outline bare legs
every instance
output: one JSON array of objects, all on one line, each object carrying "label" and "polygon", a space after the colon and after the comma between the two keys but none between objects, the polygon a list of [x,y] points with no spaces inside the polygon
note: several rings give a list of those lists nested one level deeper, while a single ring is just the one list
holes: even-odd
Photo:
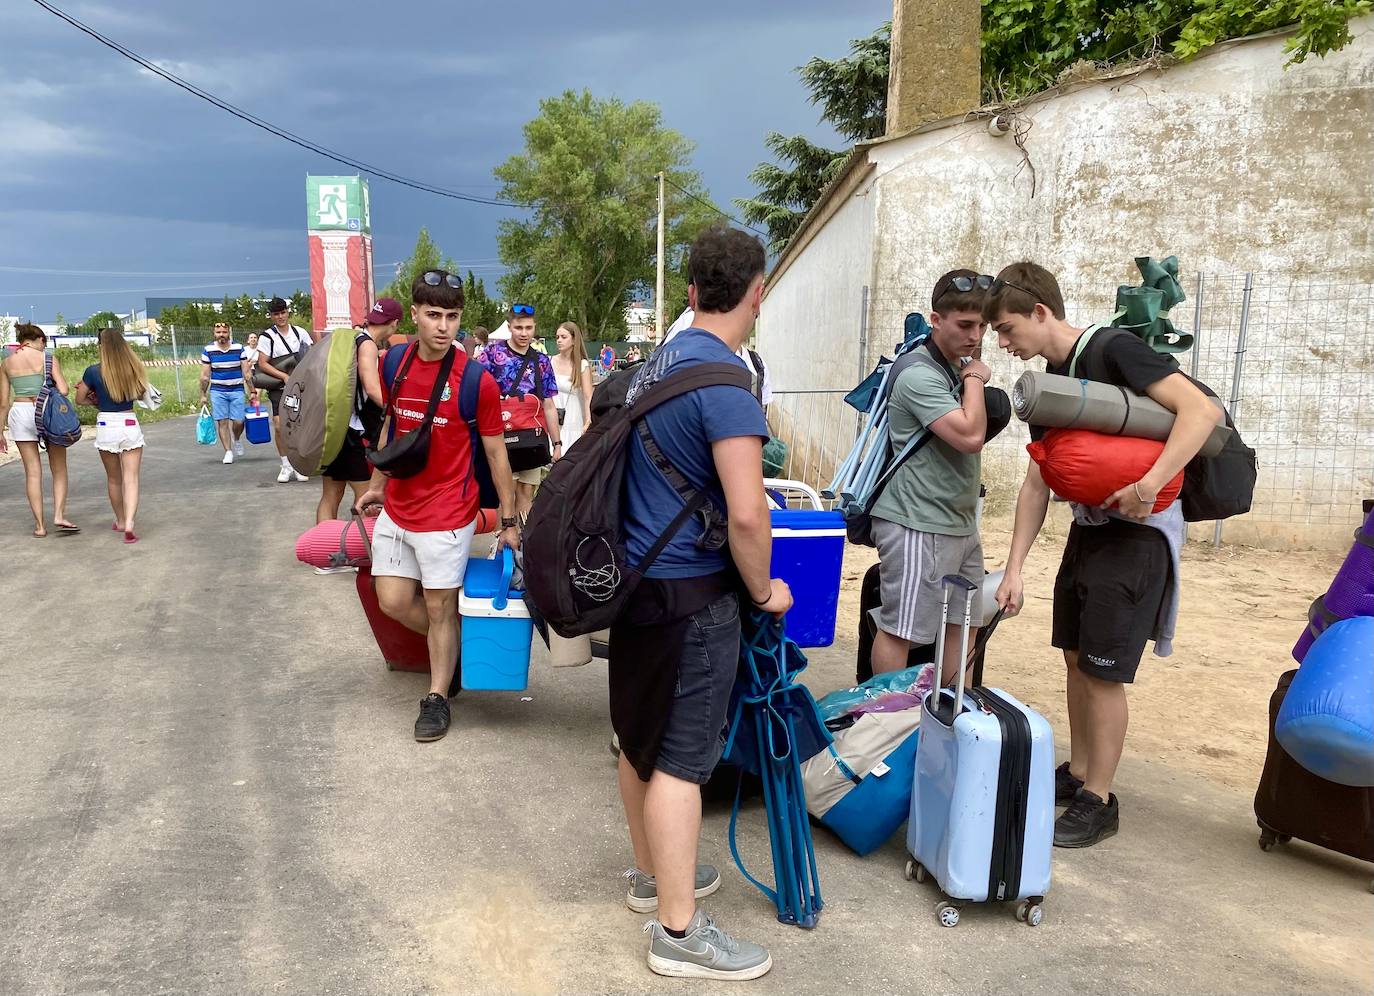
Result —
[{"label": "bare legs", "polygon": [[1077,651],[1064,651],[1067,668],[1067,700],[1070,724],[1071,745],[1070,772],[1084,780],[1084,787],[1106,801],[1121,757],[1128,725],[1129,713],[1125,686],[1119,682],[1108,681],[1085,674],[1078,667]]},{"label": "bare legs", "polygon": [[516,486],[516,517],[522,522],[526,520],[533,504],[536,486],[517,481]]},{"label": "bare legs", "polygon": [[[878,629],[875,635],[872,652],[873,673],[893,672],[907,668],[908,654],[912,646],[910,642]],[[949,684],[955,680],[959,664],[961,627],[955,624],[948,624],[945,631],[945,641],[940,683]],[[972,647],[978,632],[978,627],[969,627],[969,646]]]},{"label": "bare legs", "polygon": [[[345,491],[345,482],[335,480],[324,476],[323,481],[321,498],[317,506],[316,523],[339,518],[340,507]],[[347,486],[352,488],[355,503],[367,489],[368,482],[347,482]]]},{"label": "bare legs", "polygon": [[413,579],[383,576],[374,578],[379,606],[385,614],[415,632],[427,636],[430,661],[431,693],[446,695],[454,674],[458,644],[457,600],[459,589],[422,589]]},{"label": "bare legs", "polygon": [[107,476],[107,488],[116,526],[124,531],[127,539],[134,534],[134,523],[139,500],[139,476],[141,465],[142,447],[120,453],[112,453],[101,450],[99,454]]},{"label": "bare legs", "polygon": [[47,536],[43,511],[42,466],[38,442],[20,441],[16,443],[24,468],[26,496],[35,522],[33,533],[35,537]]},{"label": "bare legs", "polygon": [[622,753],[619,763],[618,780],[637,865],[640,871],[655,876],[659,904],[658,919],[665,927],[675,930],[685,930],[696,911],[695,884],[697,849],[701,823],[701,795],[699,786],[656,770],[648,783],[642,782]]}]

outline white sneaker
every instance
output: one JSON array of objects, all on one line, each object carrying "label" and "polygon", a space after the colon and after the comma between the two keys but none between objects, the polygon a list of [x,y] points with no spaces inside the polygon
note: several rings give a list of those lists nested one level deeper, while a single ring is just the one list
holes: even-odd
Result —
[{"label": "white sneaker", "polygon": [[316,567],[313,572],[318,575],[329,575],[345,573],[356,573],[357,568],[350,566],[341,566],[339,567]]},{"label": "white sneaker", "polygon": [[222,459],[222,464],[232,464],[234,461],[234,453],[231,451],[226,451]]},{"label": "white sneaker", "polygon": [[238,439],[234,441],[233,447],[233,451],[236,456],[242,457],[246,453],[242,439]]},{"label": "white sneaker", "polygon": [[292,469],[287,465],[283,463],[275,480],[279,483],[286,483],[291,479]]},{"label": "white sneaker", "polygon": [[306,482],[310,479],[307,476],[303,475],[298,472],[293,471],[296,482]]}]

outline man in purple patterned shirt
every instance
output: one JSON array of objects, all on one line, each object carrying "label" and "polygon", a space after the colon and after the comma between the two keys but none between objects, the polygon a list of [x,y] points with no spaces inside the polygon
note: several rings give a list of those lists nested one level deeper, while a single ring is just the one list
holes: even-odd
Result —
[{"label": "man in purple patterned shirt", "polygon": [[[493,376],[503,397],[515,394],[533,394],[542,399],[544,418],[552,448],[552,460],[556,462],[562,455],[558,414],[554,399],[558,392],[556,377],[549,357],[532,346],[535,330],[534,307],[529,305],[513,304],[508,315],[509,341],[490,340],[479,361]],[[517,492],[516,515],[523,521],[531,508],[535,491],[541,482],[545,467],[514,471]]]}]

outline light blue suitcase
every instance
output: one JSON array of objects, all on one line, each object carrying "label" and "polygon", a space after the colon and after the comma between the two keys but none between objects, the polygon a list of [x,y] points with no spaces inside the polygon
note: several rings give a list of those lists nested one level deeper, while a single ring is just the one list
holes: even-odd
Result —
[{"label": "light blue suitcase", "polygon": [[[1000,689],[981,687],[966,690],[962,668],[955,688],[932,691],[923,703],[907,841],[912,858],[906,864],[906,877],[921,882],[930,874],[949,899],[936,906],[940,924],[951,928],[959,922],[960,902],[1019,901],[1016,917],[1035,927],[1042,921],[1042,901],[1050,886],[1054,811],[1054,756],[1052,730],[1044,718]],[[942,661],[951,587],[965,593],[960,654],[967,660],[972,582],[954,575],[944,577],[942,623],[937,641],[936,661]]]}]

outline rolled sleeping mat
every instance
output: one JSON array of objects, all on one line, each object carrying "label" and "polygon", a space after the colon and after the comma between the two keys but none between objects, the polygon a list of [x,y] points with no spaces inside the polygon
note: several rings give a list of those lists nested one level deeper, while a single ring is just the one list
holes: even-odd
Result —
[{"label": "rolled sleeping mat", "polygon": [[[1028,424],[1050,428],[1076,428],[1112,435],[1166,441],[1174,423],[1174,414],[1151,399],[1114,385],[1028,370],[1018,378],[1013,388],[1012,407],[1017,417]],[[1223,424],[1217,424],[1199,452],[1202,456],[1211,457],[1218,454],[1231,430]],[[1213,402],[1220,408],[1222,403],[1212,397]]]},{"label": "rolled sleeping mat", "polygon": [[[1027,450],[1046,484],[1058,497],[1090,506],[1101,506],[1116,492],[1139,481],[1157,461],[1165,445],[1160,441],[1128,436],[1117,436],[1080,429],[1050,429],[1043,438],[1028,444]],[[1158,492],[1152,511],[1161,513],[1177,498],[1181,490],[1184,475],[1182,470]]]},{"label": "rolled sleeping mat", "polygon": [[1275,736],[1282,747],[1301,765],[1319,777],[1345,786],[1374,787],[1374,617],[1365,616],[1336,621],[1315,640],[1293,679],[1275,720]]},{"label": "rolled sleeping mat", "polygon": [[1316,637],[1332,623],[1340,619],[1362,616],[1374,616],[1374,510],[1370,511],[1362,527],[1356,530],[1352,546],[1326,593],[1314,601],[1309,612],[1309,621],[1293,650],[1293,656],[1300,664]]},{"label": "rolled sleeping mat", "polygon": [[[314,567],[349,566],[371,566],[370,545],[376,517],[371,515],[359,517],[367,536],[366,543],[351,520],[333,519],[318,523],[300,535],[296,543],[295,552],[298,560]],[[490,509],[479,510],[476,531],[478,535],[493,532],[499,519],[499,511]]]}]

